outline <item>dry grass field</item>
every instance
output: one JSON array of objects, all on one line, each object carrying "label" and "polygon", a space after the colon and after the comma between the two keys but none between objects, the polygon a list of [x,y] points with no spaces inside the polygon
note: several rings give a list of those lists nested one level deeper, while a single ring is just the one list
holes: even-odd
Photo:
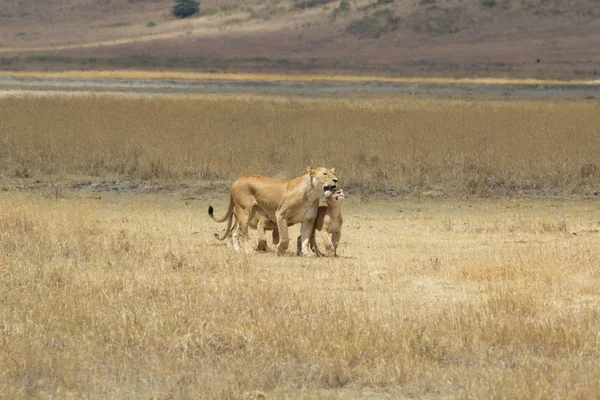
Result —
[{"label": "dry grass field", "polygon": [[[78,93],[70,95],[3,95],[0,105],[0,398],[598,398],[600,394],[600,272],[600,209],[594,191],[598,189],[600,103],[592,102],[439,101],[395,98],[320,100],[242,96],[127,96]],[[278,257],[274,254],[238,254],[211,236],[222,228],[205,215],[210,203],[219,215],[227,207],[227,185],[240,174],[256,173],[287,178],[301,174],[307,164],[335,166],[349,195],[344,205],[344,225],[338,258]],[[124,188],[124,182],[139,182],[139,189],[92,191],[101,188]]]},{"label": "dry grass field", "polygon": [[142,95],[71,93],[28,96],[8,91],[0,99],[0,173],[3,177],[42,180],[51,177],[85,176],[97,179],[190,180],[231,181],[241,175],[255,173],[289,179],[298,175],[309,165],[326,165],[338,168],[346,188],[364,193],[421,193],[435,191],[449,195],[462,194],[481,197],[522,193],[591,194],[600,188],[600,134],[600,104],[596,101],[551,102],[531,101],[481,101],[398,98],[340,99],[300,99],[283,97]]},{"label": "dry grass field", "polygon": [[188,195],[104,195],[100,198],[70,192],[57,200],[37,193],[8,193],[0,194],[0,243],[1,289],[0,396],[6,398],[239,398],[244,395],[301,398],[596,398],[600,395],[599,335],[599,210],[596,201],[533,200],[477,201],[431,200],[421,202],[349,199],[344,207],[345,225],[338,259],[278,257],[273,253],[240,256],[211,236],[219,227],[205,215],[208,202],[224,209],[223,195],[205,194],[184,202]]}]

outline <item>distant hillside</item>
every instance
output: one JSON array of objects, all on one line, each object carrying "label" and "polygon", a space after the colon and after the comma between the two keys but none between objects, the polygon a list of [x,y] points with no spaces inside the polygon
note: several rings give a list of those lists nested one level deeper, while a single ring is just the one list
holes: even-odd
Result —
[{"label": "distant hillside", "polygon": [[256,1],[214,0],[201,1],[201,15],[179,21],[170,14],[175,2],[168,0],[76,0],[33,2],[21,0],[0,0],[0,69],[96,69],[119,68],[160,69],[187,69],[211,71],[305,71],[402,75],[481,76],[600,79],[600,0],[260,0]]}]

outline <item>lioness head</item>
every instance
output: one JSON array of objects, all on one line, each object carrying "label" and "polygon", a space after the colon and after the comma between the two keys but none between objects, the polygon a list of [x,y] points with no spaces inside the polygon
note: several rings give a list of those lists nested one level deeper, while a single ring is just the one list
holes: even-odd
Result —
[{"label": "lioness head", "polygon": [[337,188],[338,179],[335,173],[335,168],[329,169],[323,167],[313,168],[308,167],[307,169],[310,176],[312,185],[318,187],[322,188],[324,197],[329,198]]}]

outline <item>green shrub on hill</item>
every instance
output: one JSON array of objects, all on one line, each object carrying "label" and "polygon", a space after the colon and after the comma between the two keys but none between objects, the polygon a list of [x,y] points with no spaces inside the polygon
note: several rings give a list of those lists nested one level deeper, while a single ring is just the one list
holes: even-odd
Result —
[{"label": "green shrub on hill", "polygon": [[199,13],[200,9],[200,5],[198,1],[192,0],[175,0],[175,5],[172,10],[172,15],[178,18],[186,18],[194,15]]}]

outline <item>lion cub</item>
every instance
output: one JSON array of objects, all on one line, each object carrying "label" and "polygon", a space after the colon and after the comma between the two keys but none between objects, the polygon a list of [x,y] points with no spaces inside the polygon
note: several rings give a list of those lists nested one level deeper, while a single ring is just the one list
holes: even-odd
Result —
[{"label": "lion cub", "polygon": [[[318,212],[315,221],[314,227],[310,237],[310,246],[315,253],[319,256],[323,255],[319,250],[315,238],[315,231],[320,231],[327,251],[330,255],[337,256],[337,249],[340,238],[343,221],[341,210],[342,201],[346,198],[342,189],[337,189],[326,201],[326,206],[318,206]],[[297,240],[298,249],[301,249],[301,237],[299,236]]]}]

